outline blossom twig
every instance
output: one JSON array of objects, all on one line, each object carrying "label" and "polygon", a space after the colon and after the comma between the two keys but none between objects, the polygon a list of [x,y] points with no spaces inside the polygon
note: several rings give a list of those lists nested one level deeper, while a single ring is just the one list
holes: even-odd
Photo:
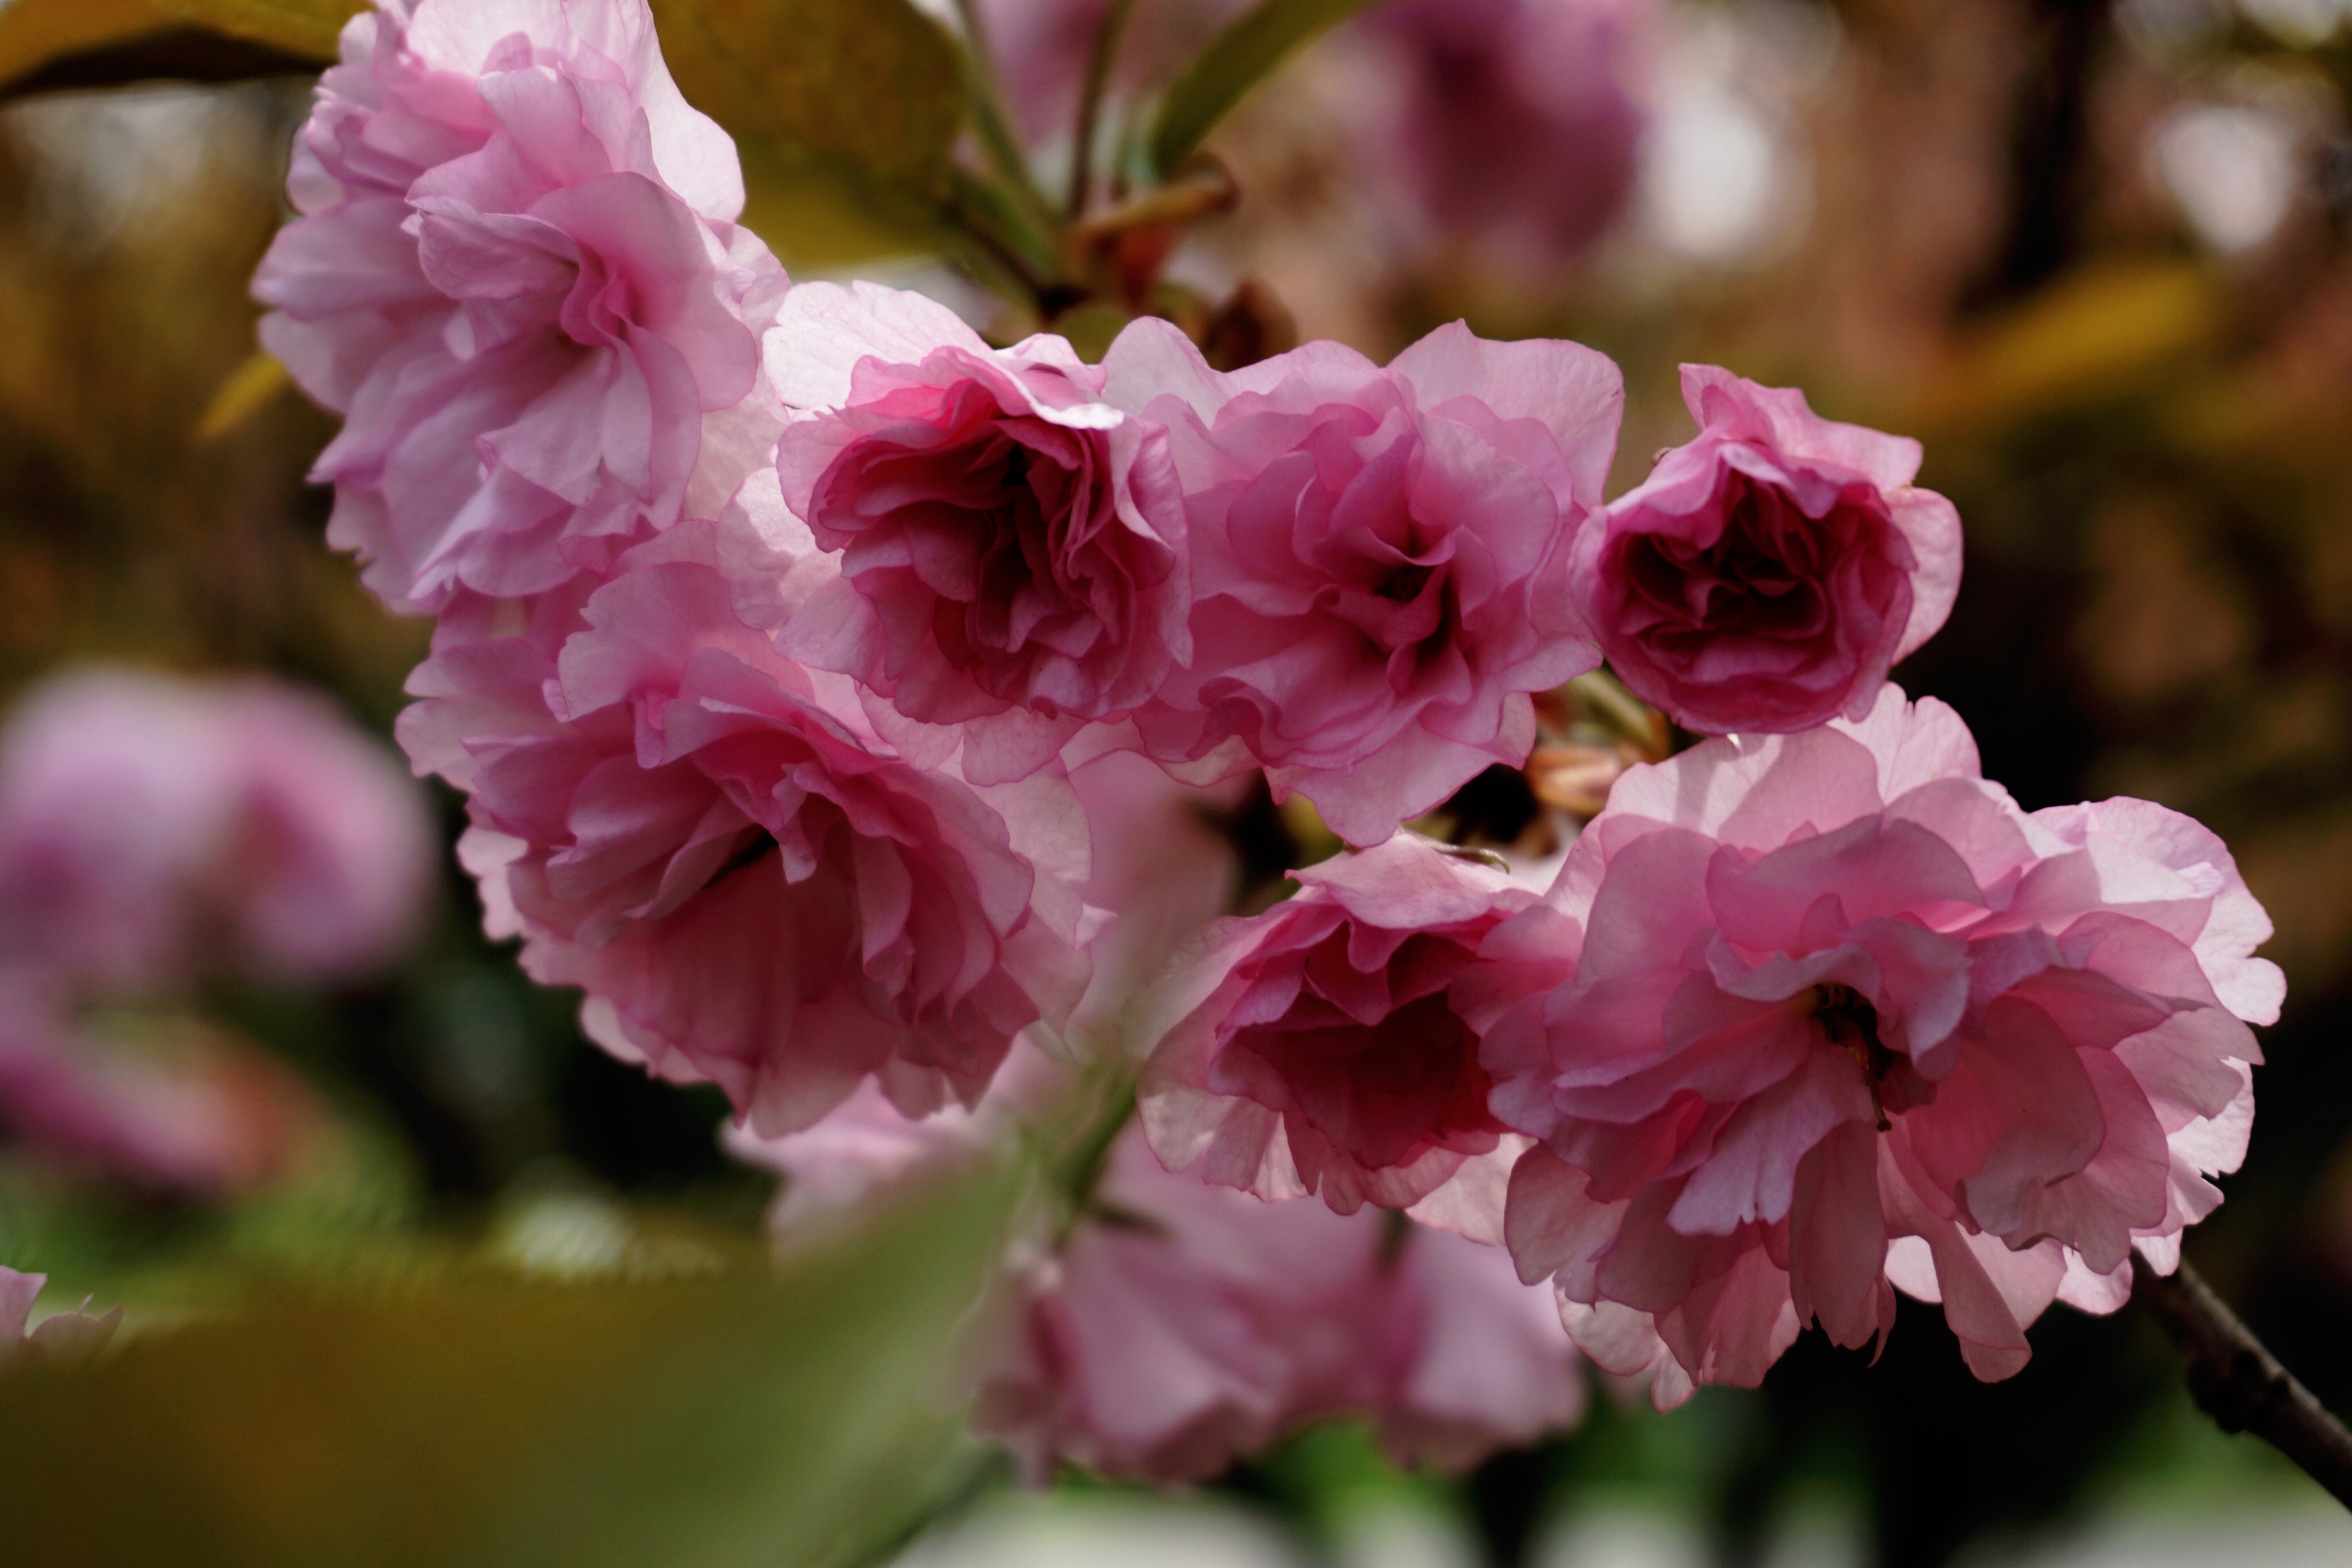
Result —
[{"label": "blossom twig", "polygon": [[2272,1444],[2348,1508],[2352,1508],[2352,1432],[2281,1363],[2184,1259],[2171,1277],[2159,1275],[2136,1253],[2134,1260],[2137,1290],[2185,1357],[2188,1385],[2198,1405],[2226,1432],[2250,1431]]}]

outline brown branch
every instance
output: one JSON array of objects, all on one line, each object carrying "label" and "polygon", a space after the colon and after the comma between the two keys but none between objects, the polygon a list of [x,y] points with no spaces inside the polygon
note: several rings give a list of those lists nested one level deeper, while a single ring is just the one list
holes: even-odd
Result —
[{"label": "brown branch", "polygon": [[2199,1406],[2226,1432],[2251,1432],[2271,1443],[2348,1508],[2352,1508],[2352,1433],[2279,1362],[2184,1259],[2171,1277],[2160,1275],[2135,1252],[2136,1291],[2184,1355],[2188,1385]]}]

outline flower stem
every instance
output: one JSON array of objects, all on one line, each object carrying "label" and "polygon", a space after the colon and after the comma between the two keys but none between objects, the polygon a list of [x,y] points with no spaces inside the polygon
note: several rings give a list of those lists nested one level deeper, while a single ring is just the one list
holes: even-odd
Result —
[{"label": "flower stem", "polygon": [[1092,183],[1092,159],[1101,104],[1133,0],[1114,0],[1094,38],[1082,90],[1076,126],[1066,213],[1073,223],[1083,215]]},{"label": "flower stem", "polygon": [[958,166],[950,166],[940,209],[941,216],[962,237],[974,243],[1023,292],[1022,303],[1035,303],[1047,286],[1044,269],[1052,264],[1040,254],[1040,242],[997,187]]},{"label": "flower stem", "polygon": [[1056,1242],[1064,1241],[1079,1218],[1094,1209],[1096,1193],[1114,1143],[1136,1114],[1134,1073],[1123,1063],[1091,1076],[1076,1095],[1076,1135],[1046,1155],[1050,1179],[1065,1208],[1057,1228]]},{"label": "flower stem", "polygon": [[956,0],[956,10],[961,25],[964,65],[974,132],[1012,200],[1024,208],[1027,218],[1042,226],[1051,226],[1055,217],[1037,186],[1024,153],[1006,118],[983,21],[974,0]]},{"label": "flower stem", "polygon": [[2352,1434],[2263,1344],[2185,1259],[2170,1277],[2160,1275],[2136,1252],[2133,1259],[2136,1290],[2184,1355],[2188,1385],[2199,1406],[2226,1432],[2250,1431],[2272,1444],[2348,1508],[2352,1508]]}]

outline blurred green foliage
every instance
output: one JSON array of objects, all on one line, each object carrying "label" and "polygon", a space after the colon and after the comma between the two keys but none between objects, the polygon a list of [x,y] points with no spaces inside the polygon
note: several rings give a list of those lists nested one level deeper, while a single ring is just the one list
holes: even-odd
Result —
[{"label": "blurred green foliage", "polygon": [[231,1315],[139,1336],[97,1367],[12,1379],[0,1429],[11,1551],[52,1564],[856,1564],[895,1539],[980,1461],[962,1435],[948,1377],[957,1315],[995,1258],[1015,1189],[1005,1177],[967,1183],[773,1268],[761,1250],[713,1237],[695,1278],[522,1283],[454,1263],[414,1270],[367,1293],[259,1294]]}]

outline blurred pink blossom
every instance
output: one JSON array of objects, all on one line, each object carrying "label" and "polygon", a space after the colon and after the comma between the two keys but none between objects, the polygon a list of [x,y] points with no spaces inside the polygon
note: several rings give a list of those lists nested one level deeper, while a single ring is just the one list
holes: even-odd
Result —
[{"label": "blurred pink blossom", "polygon": [[[1097,35],[1111,8],[1110,0],[980,0],[978,6],[1006,107],[1023,138],[1034,147],[1045,147],[1074,135],[1080,89]],[[1130,7],[1108,83],[1112,100],[1163,89],[1225,22],[1247,8],[1248,0],[1155,0]]]},{"label": "blurred pink blossom", "polygon": [[[1589,247],[1624,209],[1633,188],[1638,146],[1648,120],[1641,82],[1655,6],[1648,0],[1394,0],[1369,10],[1356,26],[1335,130],[1360,161],[1359,184],[1392,216],[1405,244],[1466,243],[1525,268],[1551,267]],[[1110,0],[982,0],[979,8],[1007,108],[1023,140],[1050,160],[1073,136],[1081,84]],[[1113,106],[1164,89],[1222,27],[1247,8],[1246,0],[1156,0],[1130,10],[1106,85]]]},{"label": "blurred pink blossom", "polygon": [[1318,1193],[1333,1210],[1350,1214],[1367,1202],[1396,1209],[1417,1204],[1454,1176],[1467,1159],[1496,1151],[1505,1131],[1486,1107],[1491,1083],[1478,1058],[1480,1034],[1510,1005],[1566,977],[1570,967],[1540,936],[1549,911],[1538,909],[1513,929],[1517,947],[1507,956],[1486,952],[1496,929],[1539,900],[1505,873],[1405,833],[1294,874],[1301,891],[1256,917],[1225,920],[1154,988],[1141,1032],[1159,1037],[1139,1096],[1152,1147],[1172,1169],[1199,1165],[1202,1178],[1276,1200]]},{"label": "blurred pink blossom", "polygon": [[314,1119],[314,1102],[301,1080],[256,1047],[184,1017],[142,1018],[136,1029],[112,1030],[74,1016],[69,1003],[36,982],[21,979],[0,985],[0,1134],[48,1164],[78,1172],[101,1173],[154,1190],[208,1195],[258,1186],[282,1171]]},{"label": "blurred pink blossom", "polygon": [[1038,1476],[1066,1460],[1108,1475],[1166,1481],[1203,1479],[1313,1419],[1367,1416],[1394,1460],[1465,1468],[1493,1450],[1571,1426],[1581,1412],[1582,1386],[1573,1352],[1544,1293],[1518,1283],[1503,1251],[1368,1210],[1342,1216],[1316,1203],[1270,1203],[1162,1169],[1133,1126],[1116,1145],[1092,1209],[1057,1255],[1034,1258],[1019,1274],[1020,1313],[982,1378],[974,1425],[1004,1439]]},{"label": "blurred pink blossom", "polygon": [[[1004,1441],[1041,1479],[1065,1461],[1118,1477],[1162,1480],[1202,1479],[1312,1420],[1368,1415],[1398,1461],[1456,1468],[1574,1423],[1582,1405],[1580,1370],[1548,1290],[1522,1284],[1502,1247],[1370,1210],[1341,1216],[1318,1203],[1271,1203],[1164,1169],[1130,1121],[1066,1229],[1041,1224],[1015,1237],[990,1308],[977,1316],[962,1354],[978,1394],[975,1426]],[[908,1121],[870,1085],[815,1126],[778,1138],[731,1130],[730,1151],[786,1178],[770,1223],[784,1245],[818,1233],[900,1184],[941,1180],[1069,1129],[1060,1123],[1087,1104],[1087,1069],[1022,1044],[978,1107]],[[1485,1161],[1475,1173],[1484,1205],[1499,1239],[1501,1161]]]},{"label": "blurred pink blossom", "polygon": [[1420,236],[1475,244],[1524,267],[1554,265],[1590,246],[1623,210],[1633,189],[1637,150],[1648,116],[1636,85],[1654,9],[1647,0],[1404,0],[1368,11],[1360,29],[1374,43],[1387,92],[1361,95],[1363,183],[1371,195],[1400,197]]},{"label": "blurred pink blossom", "polygon": [[[1006,1442],[1039,1479],[1067,1461],[1112,1476],[1168,1481],[1203,1479],[1312,1420],[1368,1415],[1397,1461],[1464,1468],[1491,1451],[1571,1426],[1581,1411],[1582,1378],[1548,1290],[1520,1284],[1504,1250],[1369,1211],[1342,1217],[1317,1203],[1268,1203],[1163,1169],[1132,1123],[1115,1143],[1100,1184],[1058,1251],[1035,1239],[1016,1243],[996,1306],[967,1350],[978,1392],[975,1426]],[[787,1243],[901,1181],[940,1176],[1008,1146],[1022,1122],[1054,1105],[1055,1064],[1019,1051],[981,1108],[907,1121],[869,1087],[814,1128],[776,1139],[730,1133],[733,1152],[787,1177],[771,1222]]]},{"label": "blurred pink blossom", "polygon": [[479,879],[492,934],[524,936],[523,964],[536,979],[586,990],[583,1024],[601,1045],[667,1078],[718,1082],[757,1131],[781,1132],[814,1121],[873,1075],[909,1114],[978,1099],[1016,1034],[1034,1024],[1059,1026],[1085,987],[1085,962],[1075,950],[1085,858],[1081,815],[1065,778],[1043,772],[1017,784],[977,791],[958,775],[959,736],[902,724],[887,741],[874,729],[849,681],[803,670],[737,618],[719,531],[698,522],[632,553],[619,575],[587,598],[569,633],[551,613],[478,642],[450,636],[414,677],[400,734],[417,764],[469,791],[472,820],[460,854]]},{"label": "blurred pink blossom", "polygon": [[793,414],[776,455],[783,499],[824,552],[838,552],[838,573],[782,625],[778,646],[796,659],[855,676],[919,721],[968,724],[967,772],[978,783],[1019,777],[1046,763],[1086,721],[1118,717],[1144,702],[1192,652],[1183,510],[1163,428],[1102,403],[1103,371],[1082,363],[1063,339],[1041,333],[1008,350],[994,351],[945,308],[917,295],[862,283],[848,289],[820,283],[793,290],[767,340],[772,378]]},{"label": "blurred pink blossom", "polygon": [[1512,1173],[1506,1233],[1523,1276],[1556,1279],[1570,1330],[1594,1360],[1616,1372],[1650,1371],[1662,1406],[1701,1381],[1754,1384],[1810,1320],[1852,1347],[1892,1327],[1895,1288],[1942,1304],[1969,1366],[1988,1381],[2015,1373],[2030,1354],[2023,1330],[2053,1298],[2102,1312],[2126,1299],[2134,1245],[2161,1269],[2177,1262],[2179,1233],[2221,1200],[2208,1177],[2238,1166],[2252,1121],[2252,1023],[2274,1020],[2284,987],[2276,967],[2250,954],[2272,929],[2215,836],[2179,814],[2130,799],[2025,813],[1980,774],[1974,742],[1950,710],[1885,687],[1869,716],[1791,736],[1713,740],[1663,764],[1631,769],[1572,850],[1547,903],[1583,930],[1573,982],[1508,1014],[1485,1039],[1497,1116],[1542,1142]]},{"label": "blurred pink blossom", "polygon": [[28,694],[0,734],[0,969],[42,976],[54,989],[155,993],[222,973],[307,984],[343,979],[385,965],[401,954],[416,930],[438,855],[422,796],[389,752],[313,695],[259,679],[199,682],[121,669],[90,669],[58,677]]},{"label": "blurred pink blossom", "polygon": [[24,1273],[0,1265],[0,1374],[34,1365],[69,1365],[93,1359],[111,1338],[123,1314],[120,1306],[100,1315],[89,1314],[87,1300],[80,1310],[57,1312],[28,1327],[31,1309],[47,1283],[47,1275]]},{"label": "blurred pink blossom", "polygon": [[779,417],[760,391],[758,334],[785,287],[782,268],[736,218],[744,197],[732,140],[683,100],[667,71],[644,0],[393,0],[352,20],[298,141],[288,189],[297,211],[256,274],[264,342],[318,401],[348,417],[312,472],[338,489],[330,541],[362,554],[368,584],[396,607],[436,610],[461,585],[500,596],[542,592],[583,569],[602,571],[634,539],[687,515],[711,516],[772,441]]},{"label": "blurred pink blossom", "polygon": [[1425,337],[1384,369],[1337,343],[1317,342],[1232,374],[1217,373],[1171,324],[1145,319],[1123,331],[1105,359],[1108,401],[1166,426],[1186,500],[1192,552],[1193,658],[1136,720],[1143,750],[1199,781],[1263,765],[1279,797],[1300,792],[1349,843],[1375,844],[1492,763],[1524,763],[1535,738],[1531,694],[1593,667],[1599,657],[1568,602],[1570,546],[1594,508],[1613,451],[1622,396],[1617,370],[1603,355],[1569,342],[1486,342],[1457,323]]},{"label": "blurred pink blossom", "polygon": [[1919,443],[1816,417],[1799,391],[1767,389],[1710,366],[1683,366],[1684,400],[1702,429],[1697,438],[1664,455],[1646,481],[1609,506],[1603,524],[1585,531],[1575,550],[1574,593],[1613,670],[1632,692],[1698,732],[1794,731],[1840,716],[1858,721],[1871,711],[1890,667],[1934,635],[1950,612],[1961,574],[1960,520],[1948,500],[1910,484],[1922,458]]},{"label": "blurred pink blossom", "polygon": [[989,1115],[957,1104],[915,1120],[898,1113],[878,1084],[869,1079],[816,1122],[790,1133],[766,1138],[740,1124],[723,1130],[722,1143],[735,1157],[774,1172],[785,1182],[770,1214],[770,1226],[780,1237],[790,1237],[842,1215],[853,1214],[900,1182],[983,1156],[997,1131],[998,1098],[984,1100]]}]

